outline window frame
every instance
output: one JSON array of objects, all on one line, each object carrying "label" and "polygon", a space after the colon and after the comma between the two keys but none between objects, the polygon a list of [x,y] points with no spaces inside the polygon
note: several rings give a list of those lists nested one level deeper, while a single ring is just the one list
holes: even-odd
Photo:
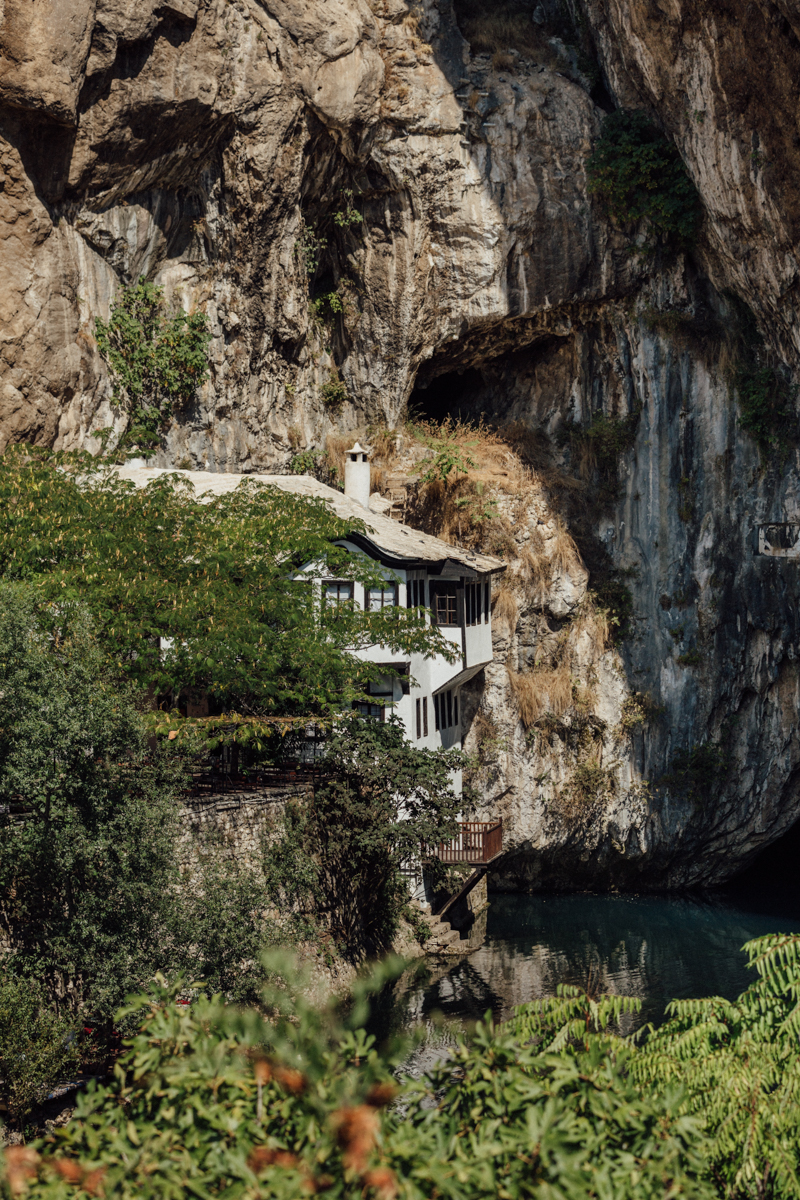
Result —
[{"label": "window frame", "polygon": [[[355,604],[355,585],[352,580],[330,579],[324,579],[322,582],[322,598],[325,607],[337,608],[346,603]],[[350,593],[349,597],[343,598],[337,594],[334,598],[328,594],[328,588],[333,586],[349,588]]]},{"label": "window frame", "polygon": [[[459,600],[459,585],[455,582],[437,583],[431,586],[431,616],[436,625],[446,628],[457,628],[461,626],[461,618]],[[446,601],[445,615],[449,618],[452,613],[453,619],[441,620],[439,604],[441,598]]]},{"label": "window frame", "polygon": [[[385,608],[398,607],[398,589],[397,584],[391,581],[388,581],[380,587],[374,586],[365,586],[365,609],[368,611],[381,611]],[[381,597],[379,604],[373,604],[371,593],[380,591]],[[391,594],[392,598],[391,602],[386,602],[385,597],[387,594]]]}]

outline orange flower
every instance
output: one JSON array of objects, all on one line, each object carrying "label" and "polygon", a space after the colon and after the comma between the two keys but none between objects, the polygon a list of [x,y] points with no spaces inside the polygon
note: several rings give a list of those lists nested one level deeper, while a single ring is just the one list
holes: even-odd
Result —
[{"label": "orange flower", "polygon": [[288,1151],[264,1146],[258,1146],[253,1148],[247,1160],[248,1167],[257,1174],[268,1166],[272,1165],[287,1168],[295,1167],[298,1163],[297,1157]]},{"label": "orange flower", "polygon": [[106,1172],[104,1168],[98,1168],[86,1174],[83,1183],[84,1190],[91,1196],[98,1196],[102,1194],[103,1190],[103,1181]]},{"label": "orange flower", "polygon": [[264,1086],[269,1083],[272,1075],[272,1070],[270,1064],[266,1059],[260,1058],[255,1061],[254,1066],[254,1073],[256,1081],[260,1086]]},{"label": "orange flower", "polygon": [[80,1164],[73,1160],[67,1159],[57,1159],[52,1162],[53,1168],[59,1175],[70,1183],[77,1184],[81,1182],[83,1178],[84,1172]]},{"label": "orange flower", "polygon": [[38,1153],[28,1146],[10,1146],[5,1151],[6,1174],[11,1192],[15,1195],[22,1195],[26,1190],[28,1180],[36,1177],[38,1165],[40,1161]]},{"label": "orange flower", "polygon": [[361,1173],[366,1169],[368,1156],[374,1147],[377,1134],[380,1128],[380,1120],[375,1110],[366,1104],[353,1107],[343,1108],[332,1115],[332,1120],[337,1130],[338,1140],[343,1149],[343,1162],[346,1167]]},{"label": "orange flower", "polygon": [[299,1071],[295,1069],[283,1067],[276,1067],[274,1071],[275,1077],[279,1084],[294,1095],[299,1095],[304,1091],[307,1085],[307,1081],[304,1075]]},{"label": "orange flower", "polygon": [[393,1172],[387,1166],[370,1170],[361,1177],[364,1185],[373,1188],[380,1200],[393,1200],[398,1194],[398,1187],[397,1180]]},{"label": "orange flower", "polygon": [[398,1089],[396,1085],[390,1082],[386,1082],[375,1084],[370,1088],[366,1098],[366,1103],[371,1106],[376,1108],[383,1107],[391,1103],[397,1094]]}]

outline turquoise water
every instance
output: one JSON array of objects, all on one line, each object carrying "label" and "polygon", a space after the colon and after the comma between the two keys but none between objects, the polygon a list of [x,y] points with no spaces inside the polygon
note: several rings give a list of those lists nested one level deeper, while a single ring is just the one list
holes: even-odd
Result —
[{"label": "turquoise water", "polygon": [[468,955],[452,960],[427,960],[416,979],[410,971],[382,998],[374,1017],[376,1033],[429,1020],[437,1012],[466,1027],[490,1010],[498,1019],[509,1015],[514,1005],[554,993],[558,983],[575,984],[596,991],[639,996],[643,1003],[641,1021],[661,1022],[668,999],[718,994],[732,999],[747,987],[753,975],[746,967],[741,948],[746,941],[766,933],[800,931],[800,890],[785,882],[780,886],[758,882],[711,896],[619,895],[491,895],[483,942]]}]

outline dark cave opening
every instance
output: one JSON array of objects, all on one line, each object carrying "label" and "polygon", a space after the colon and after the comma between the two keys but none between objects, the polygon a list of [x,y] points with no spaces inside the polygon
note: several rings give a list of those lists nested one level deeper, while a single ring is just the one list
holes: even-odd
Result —
[{"label": "dark cave opening", "polygon": [[485,412],[486,382],[481,371],[476,368],[464,368],[434,377],[424,384],[417,382],[411,394],[408,405],[409,414],[439,423],[449,416],[455,419],[470,420]]},{"label": "dark cave opening", "polygon": [[800,920],[800,819],[779,838],[761,851],[751,863],[731,879],[724,889],[738,902],[745,900],[751,910],[768,912],[779,911],[787,917]]}]

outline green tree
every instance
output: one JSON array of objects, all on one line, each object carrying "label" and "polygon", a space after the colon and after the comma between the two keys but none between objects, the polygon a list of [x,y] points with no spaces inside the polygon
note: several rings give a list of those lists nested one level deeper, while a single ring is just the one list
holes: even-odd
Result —
[{"label": "green tree", "polygon": [[209,375],[207,345],[211,338],[205,315],[199,312],[187,313],[180,309],[170,315],[166,310],[162,288],[140,278],[137,284],[124,288],[112,308],[109,322],[95,318],[95,331],[99,350],[109,367],[113,386],[111,406],[128,414],[128,423],[115,448],[118,453],[134,451],[145,456],[151,455],[159,445],[162,431],[177,406],[191,400]]},{"label": "green tree", "polygon": [[393,715],[384,722],[354,716],[337,723],[326,740],[322,768],[328,772],[315,788],[313,802],[289,808],[282,825],[281,836],[266,852],[267,890],[284,911],[297,913],[300,917],[323,913],[337,942],[354,955],[371,954],[387,949],[408,900],[408,888],[402,874],[402,864],[420,859],[426,848],[454,836],[461,799],[453,793],[451,772],[465,765],[461,753],[418,749],[407,742],[401,721]]},{"label": "green tree", "polygon": [[677,149],[649,120],[642,110],[617,110],[604,117],[600,137],[587,164],[590,193],[602,197],[611,216],[622,224],[644,223],[653,242],[667,243],[684,250],[694,242],[701,217],[701,208],[698,193],[688,174]]},{"label": "green tree", "polygon": [[68,602],[40,604],[30,589],[0,586],[0,691],[4,713],[0,730],[0,930],[10,949],[5,966],[18,977],[37,980],[62,1007],[90,1006],[93,1013],[109,1018],[126,993],[142,984],[157,966],[170,967],[168,928],[177,880],[175,794],[183,776],[164,755],[147,750],[144,727],[129,691],[108,677],[84,613]]},{"label": "green tree", "polygon": [[[0,573],[8,579],[35,582],[43,598],[56,602],[83,602],[91,614],[111,669],[172,703],[186,686],[208,689],[219,709],[249,716],[325,713],[350,704],[377,670],[359,657],[359,652],[378,643],[395,652],[442,652],[452,660],[452,646],[415,611],[397,607],[368,612],[351,603],[321,610],[313,598],[312,581],[324,575],[369,584],[384,578],[372,560],[334,544],[363,528],[360,522],[339,520],[325,502],[288,494],[280,489],[247,481],[233,492],[204,502],[180,476],[159,476],[141,490],[86,455],[59,455],[15,446],[0,459],[0,505],[6,517],[0,528]],[[312,564],[302,580],[295,577],[302,564]]]}]

